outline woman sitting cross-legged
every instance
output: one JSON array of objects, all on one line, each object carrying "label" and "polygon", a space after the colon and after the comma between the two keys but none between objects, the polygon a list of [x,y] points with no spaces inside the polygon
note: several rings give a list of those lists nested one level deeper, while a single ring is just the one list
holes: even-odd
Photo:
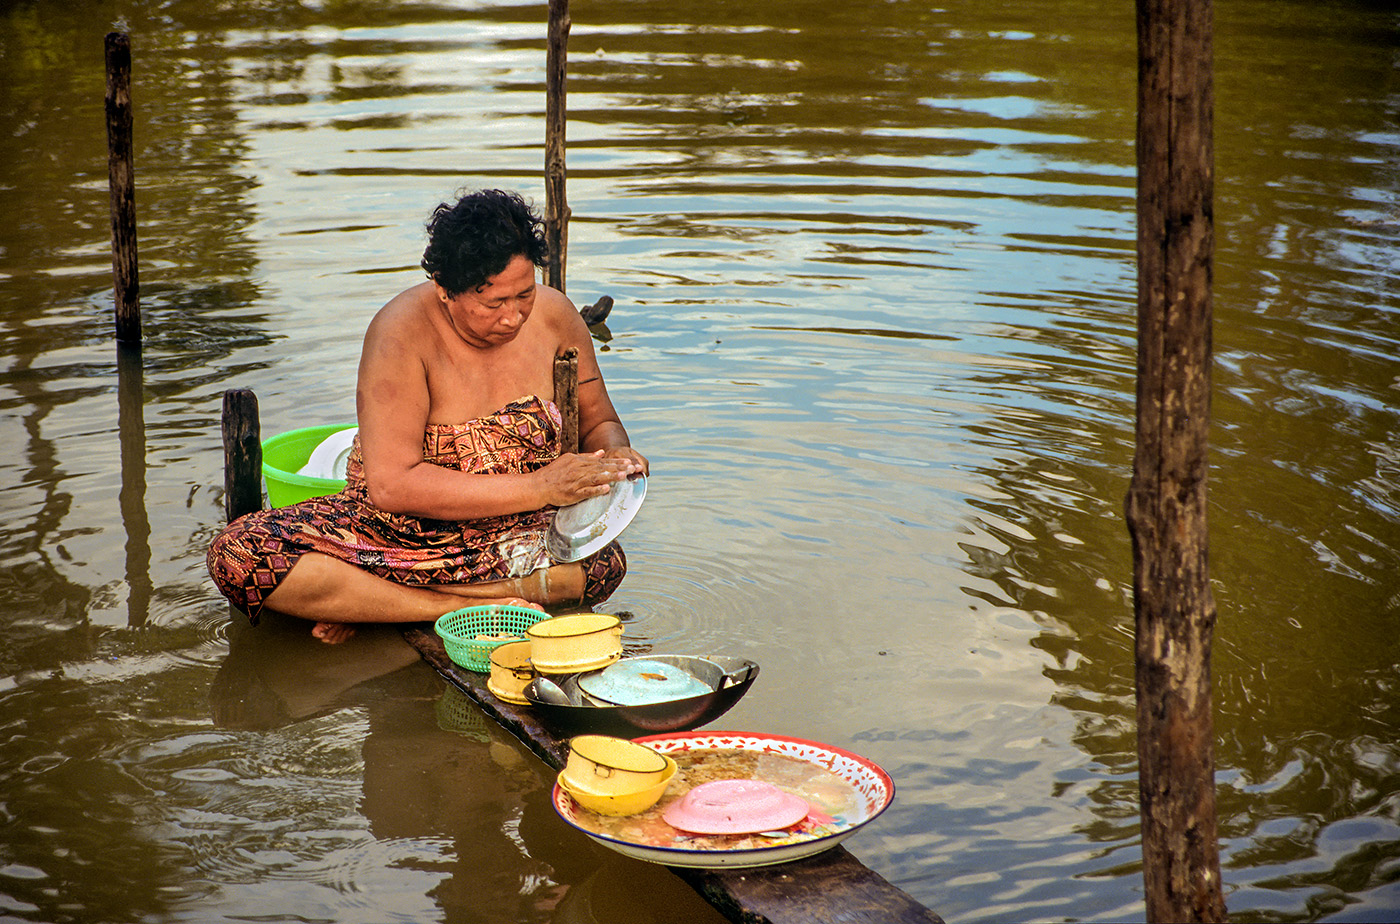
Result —
[{"label": "woman sitting cross-legged", "polygon": [[[464,606],[492,603],[524,605],[590,605],[608,598],[626,574],[625,556],[616,541],[579,563],[550,564],[543,541],[555,508],[608,493],[613,483],[649,471],[649,462],[631,446],[605,388],[584,320],[563,293],[535,282],[547,252],[540,219],[518,195],[487,189],[438,206],[428,223],[429,241],[422,262],[429,279],[397,295],[374,316],[365,335],[356,392],[359,429],[347,464],[345,489],[337,494],[243,516],[224,529],[208,549],[208,569],[223,593],[255,623],[264,607],[311,620],[317,637],[334,642],[349,636],[355,623],[427,621]],[[554,358],[569,347],[578,348],[579,453],[561,453],[561,416],[552,399]]]}]

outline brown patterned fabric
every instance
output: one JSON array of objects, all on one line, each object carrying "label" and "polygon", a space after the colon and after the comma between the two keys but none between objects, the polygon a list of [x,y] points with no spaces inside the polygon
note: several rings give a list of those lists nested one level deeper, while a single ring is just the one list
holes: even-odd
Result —
[{"label": "brown patterned fabric", "polygon": [[[339,493],[283,507],[252,512],[228,525],[212,543],[207,556],[208,570],[222,593],[256,625],[265,601],[303,553],[316,551],[356,565],[386,579],[408,585],[470,584],[523,576],[549,563],[543,540],[555,508],[474,520],[448,521],[387,513],[371,504],[364,479],[362,450],[357,436],[347,464],[347,487]],[[546,465],[560,454],[561,417],[553,402],[528,395],[485,417],[455,425],[429,424],[424,435],[424,460],[470,473],[525,473]],[[583,603],[589,605],[607,599],[625,576],[626,561],[616,541],[583,562],[586,576]]]}]

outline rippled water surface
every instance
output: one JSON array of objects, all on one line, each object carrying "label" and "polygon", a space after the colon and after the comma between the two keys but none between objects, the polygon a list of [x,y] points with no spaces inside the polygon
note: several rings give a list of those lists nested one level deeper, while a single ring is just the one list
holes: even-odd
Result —
[{"label": "rippled water surface", "polygon": [[[1141,919],[1135,772],[1130,546],[1121,512],[1133,447],[1135,37],[1131,3],[621,2],[575,0],[569,62],[569,293],[580,305],[611,294],[618,306],[595,340],[612,395],[653,470],[647,504],[625,537],[632,572],[605,610],[629,613],[629,642],[668,651],[724,650],[762,663],[761,680],[723,725],[818,739],[872,756],[897,779],[896,805],[848,844],[857,857],[951,921]],[[597,851],[556,820],[547,803],[548,770],[445,685],[389,630],[326,649],[295,625],[243,626],[207,582],[202,552],[222,521],[221,393],[255,388],[265,433],[353,417],[353,376],[365,322],[389,296],[417,280],[426,213],[460,187],[515,187],[542,205],[545,4],[23,0],[0,5],[0,816],[0,917],[33,921],[703,921],[711,912],[668,872]],[[1386,3],[1237,0],[1217,4],[1215,356],[1211,520],[1220,829],[1227,904],[1237,920],[1393,919],[1400,914],[1400,254],[1400,20]],[[144,350],[120,355],[113,342],[101,39],[117,23],[132,34]]]}]

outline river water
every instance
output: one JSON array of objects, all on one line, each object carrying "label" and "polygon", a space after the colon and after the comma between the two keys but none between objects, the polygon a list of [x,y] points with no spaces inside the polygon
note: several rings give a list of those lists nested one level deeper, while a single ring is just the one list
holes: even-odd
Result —
[{"label": "river water", "polygon": [[[618,304],[595,343],[615,402],[653,470],[647,505],[624,537],[632,572],[603,610],[625,614],[632,650],[723,651],[760,661],[763,677],[720,726],[813,738],[871,756],[897,780],[895,806],[847,844],[857,857],[951,921],[1139,919],[1143,917],[1135,778],[1130,545],[1121,511],[1133,446],[1135,33],[1131,3],[1088,0],[1053,3],[579,0],[569,45],[569,294],[581,305],[608,293]],[[246,628],[208,583],[202,552],[223,521],[219,414],[225,388],[254,388],[265,434],[353,417],[354,368],[366,320],[396,291],[416,281],[427,211],[461,187],[514,187],[542,205],[545,4],[258,0],[15,0],[0,5],[0,557],[0,918],[19,921],[707,921],[711,912],[666,871],[595,849],[552,816],[546,768],[459,698],[389,630],[328,649],[287,623]],[[1220,613],[1214,660],[1221,849],[1227,904],[1235,920],[1387,920],[1400,916],[1400,132],[1400,18],[1386,2],[1231,0],[1216,9],[1216,232],[1210,564]],[[132,34],[144,349],[134,358],[114,347],[103,113],[103,34],[117,26]]]}]

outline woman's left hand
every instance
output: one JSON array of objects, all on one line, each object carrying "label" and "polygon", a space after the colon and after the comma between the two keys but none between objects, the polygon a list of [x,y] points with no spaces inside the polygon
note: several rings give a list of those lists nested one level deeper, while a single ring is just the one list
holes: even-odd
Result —
[{"label": "woman's left hand", "polygon": [[604,450],[604,458],[625,459],[631,461],[640,467],[641,474],[649,477],[649,463],[647,459],[633,448],[629,446],[611,448]]},{"label": "woman's left hand", "polygon": [[612,484],[643,471],[643,464],[628,456],[606,456],[604,449],[581,453],[565,453],[533,474],[541,491],[539,498],[542,505],[563,506],[574,504],[588,498],[608,494]]}]

